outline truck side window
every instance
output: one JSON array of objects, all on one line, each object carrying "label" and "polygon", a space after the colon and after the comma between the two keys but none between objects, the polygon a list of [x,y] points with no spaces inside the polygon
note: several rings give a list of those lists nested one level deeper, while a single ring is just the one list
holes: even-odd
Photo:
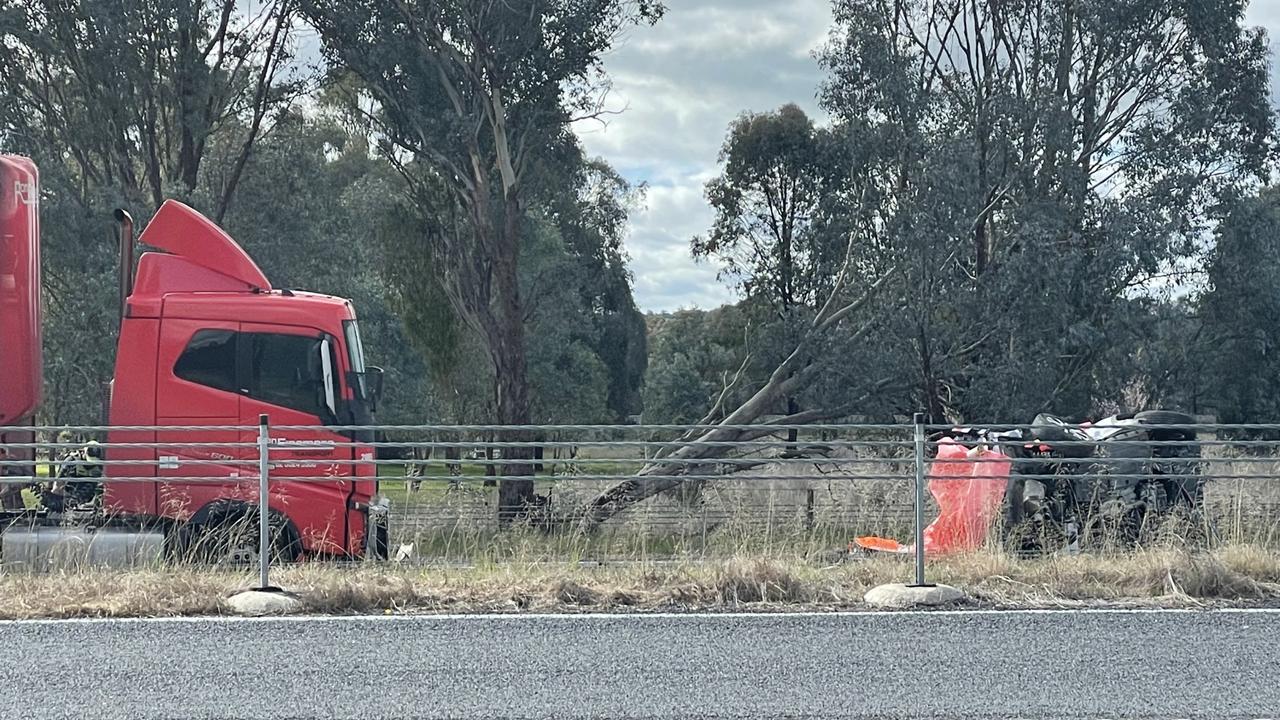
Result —
[{"label": "truck side window", "polygon": [[328,412],[324,405],[324,376],[320,361],[320,338],[306,336],[260,333],[250,333],[243,336],[251,345],[249,372],[248,395],[255,399],[323,417]]},{"label": "truck side window", "polygon": [[209,387],[230,392],[237,392],[236,373],[237,333],[229,330],[206,329],[196,332],[175,364],[174,373],[178,378]]}]

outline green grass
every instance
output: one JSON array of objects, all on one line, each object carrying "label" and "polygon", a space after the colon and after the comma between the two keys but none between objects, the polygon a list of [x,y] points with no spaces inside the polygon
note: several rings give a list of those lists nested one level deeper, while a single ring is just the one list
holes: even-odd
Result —
[{"label": "green grass", "polygon": [[[391,501],[393,508],[443,499],[453,481],[442,478],[453,475],[470,490],[496,494],[496,489],[482,487],[486,466],[464,460],[460,461],[457,474],[452,474],[444,461],[435,460],[418,464],[419,475],[433,479],[419,480],[416,490],[409,491],[410,479],[406,477],[407,464],[380,465],[378,469],[379,477],[379,491]],[[634,474],[643,467],[643,461],[620,459],[612,462],[572,463],[561,460],[546,461],[543,474],[535,475],[536,492],[545,492],[559,481],[568,481],[583,475],[616,477],[619,481]]]},{"label": "green grass", "polygon": [[[411,490],[409,479],[384,479],[379,480],[379,492],[390,501],[393,513],[397,508],[444,503],[450,495],[452,483],[446,480],[424,480],[419,482],[416,488]],[[484,496],[490,503],[496,501],[497,487],[483,487],[483,476],[464,476],[459,478],[461,485],[457,490],[467,494],[472,498],[478,498],[477,493]],[[545,493],[555,485],[555,480],[535,477],[535,492]]]},{"label": "green grass", "polygon": [[446,481],[422,481],[416,490],[410,491],[406,480],[389,480],[381,479],[379,483],[379,492],[389,500],[393,509],[400,508],[413,504],[436,502],[442,501],[450,484]]}]

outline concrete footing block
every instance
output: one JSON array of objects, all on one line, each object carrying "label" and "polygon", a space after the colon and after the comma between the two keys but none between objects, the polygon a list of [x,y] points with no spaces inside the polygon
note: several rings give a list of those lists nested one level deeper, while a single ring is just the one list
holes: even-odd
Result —
[{"label": "concrete footing block", "polygon": [[296,596],[282,591],[253,589],[239,592],[232,595],[226,599],[227,606],[236,614],[256,617],[260,616],[293,614],[301,611],[302,603]]},{"label": "concrete footing block", "polygon": [[946,585],[915,586],[904,584],[887,584],[875,587],[868,591],[864,597],[865,602],[873,607],[890,608],[906,608],[940,606],[955,604],[964,601],[967,596],[959,589]]}]

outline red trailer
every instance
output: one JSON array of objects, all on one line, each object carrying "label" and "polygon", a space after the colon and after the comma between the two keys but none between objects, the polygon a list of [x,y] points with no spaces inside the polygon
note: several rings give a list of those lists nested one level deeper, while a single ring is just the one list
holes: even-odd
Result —
[{"label": "red trailer", "polygon": [[20,157],[0,156],[0,434],[5,427],[26,424],[39,403],[42,391],[40,277],[38,200],[38,176],[36,167],[30,160]]}]

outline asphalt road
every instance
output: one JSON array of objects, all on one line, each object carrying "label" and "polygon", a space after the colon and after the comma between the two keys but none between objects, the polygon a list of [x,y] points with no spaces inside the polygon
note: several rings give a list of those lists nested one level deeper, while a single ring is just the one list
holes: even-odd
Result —
[{"label": "asphalt road", "polygon": [[504,718],[1255,718],[1280,716],[1280,612],[1031,612],[716,616],[504,616],[322,619],[0,623],[0,717],[47,718]]}]

